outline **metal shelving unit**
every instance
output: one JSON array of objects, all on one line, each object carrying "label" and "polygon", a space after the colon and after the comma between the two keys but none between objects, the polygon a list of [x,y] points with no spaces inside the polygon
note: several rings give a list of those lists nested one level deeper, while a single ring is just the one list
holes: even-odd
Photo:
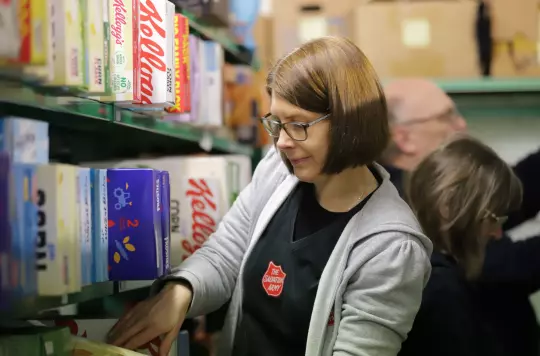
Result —
[{"label": "metal shelving unit", "polygon": [[[19,116],[49,122],[51,160],[75,164],[88,161],[130,158],[143,154],[156,155],[202,153],[226,153],[247,155],[253,157],[254,148],[236,143],[229,131],[222,127],[204,127],[170,120],[164,111],[145,111],[112,103],[99,102],[88,97],[83,92],[66,88],[47,88],[15,72],[0,71],[0,116]],[[120,301],[134,301],[144,299],[149,293],[148,283],[105,282],[83,287],[80,292],[56,297],[28,297],[13,301],[8,309],[0,310],[0,319],[4,321],[37,318],[55,315],[57,309],[71,305],[77,305],[77,315],[83,314],[95,316],[118,308]],[[184,13],[190,20],[190,28],[195,35],[218,42],[222,45],[226,53],[225,60],[230,63],[256,66],[256,61],[248,50],[235,43],[226,32],[216,30],[201,23],[192,14]]]},{"label": "metal shelving unit", "polygon": [[503,78],[499,79],[479,79],[457,80],[438,80],[437,83],[453,98],[461,112],[467,117],[489,118],[504,117],[540,117],[540,78]]}]

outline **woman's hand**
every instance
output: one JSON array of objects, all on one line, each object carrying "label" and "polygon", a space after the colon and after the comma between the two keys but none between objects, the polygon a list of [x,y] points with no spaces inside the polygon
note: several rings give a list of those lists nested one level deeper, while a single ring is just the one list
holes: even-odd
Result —
[{"label": "woman's hand", "polygon": [[111,344],[128,349],[135,349],[153,340],[157,337],[164,336],[160,346],[159,355],[164,356],[168,355],[170,349],[179,332],[181,326],[184,320],[192,299],[192,290],[187,286],[181,283],[168,283],[160,293],[140,303],[122,317],[109,333],[108,340]]}]

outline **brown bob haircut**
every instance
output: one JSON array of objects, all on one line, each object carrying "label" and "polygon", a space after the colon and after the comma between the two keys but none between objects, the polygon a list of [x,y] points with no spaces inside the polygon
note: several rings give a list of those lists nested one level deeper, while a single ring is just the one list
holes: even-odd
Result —
[{"label": "brown bob haircut", "polygon": [[[267,78],[267,90],[269,95],[276,95],[294,105],[308,111],[323,114],[330,114],[330,142],[326,161],[321,174],[337,174],[348,168],[370,164],[378,158],[386,147],[390,136],[386,103],[382,87],[372,66],[361,50],[348,39],[337,37],[324,37],[307,42],[279,60],[270,71]],[[292,166],[282,154],[283,160],[292,173]]]},{"label": "brown bob haircut", "polygon": [[446,253],[454,257],[470,279],[477,277],[481,272],[484,261],[485,249],[485,240],[482,236],[482,228],[486,219],[493,215],[498,216],[506,216],[510,211],[519,209],[522,198],[522,184],[509,166],[488,146],[469,136],[462,134],[457,134],[448,142],[426,157],[408,178],[406,189],[409,202],[427,236],[433,241],[435,251]]}]

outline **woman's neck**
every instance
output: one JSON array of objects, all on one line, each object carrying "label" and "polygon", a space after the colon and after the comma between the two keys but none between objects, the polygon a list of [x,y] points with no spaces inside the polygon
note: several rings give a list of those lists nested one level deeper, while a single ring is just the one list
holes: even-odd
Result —
[{"label": "woman's neck", "polygon": [[351,168],[344,171],[338,174],[332,175],[323,175],[314,182],[317,199],[320,205],[328,211],[337,212],[344,212],[348,211],[358,204],[362,200],[377,188],[378,184],[377,180],[366,165],[361,167]]}]

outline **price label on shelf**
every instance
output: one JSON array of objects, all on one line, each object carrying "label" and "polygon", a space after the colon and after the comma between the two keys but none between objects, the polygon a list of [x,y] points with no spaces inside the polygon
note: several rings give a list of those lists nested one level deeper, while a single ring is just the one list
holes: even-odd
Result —
[{"label": "price label on shelf", "polygon": [[120,281],[122,282],[118,282],[119,290],[119,292],[124,292],[137,289],[149,287],[152,285],[153,281]]},{"label": "price label on shelf", "polygon": [[204,150],[208,152],[211,151],[211,150],[213,146],[213,140],[212,136],[209,132],[205,131],[204,132],[200,140],[199,141],[199,146]]}]

